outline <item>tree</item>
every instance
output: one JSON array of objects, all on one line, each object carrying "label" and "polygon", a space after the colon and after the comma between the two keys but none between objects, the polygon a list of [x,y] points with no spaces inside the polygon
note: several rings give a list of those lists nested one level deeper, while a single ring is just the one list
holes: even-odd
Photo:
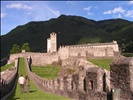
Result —
[{"label": "tree", "polygon": [[24,43],[21,48],[21,50],[25,50],[26,52],[30,52],[30,50],[29,43]]},{"label": "tree", "polygon": [[15,43],[10,51],[10,54],[19,53],[21,52],[20,46],[19,46],[16,44]]},{"label": "tree", "polygon": [[125,52],[132,53],[133,53],[133,42],[131,40],[130,42],[126,44]]}]

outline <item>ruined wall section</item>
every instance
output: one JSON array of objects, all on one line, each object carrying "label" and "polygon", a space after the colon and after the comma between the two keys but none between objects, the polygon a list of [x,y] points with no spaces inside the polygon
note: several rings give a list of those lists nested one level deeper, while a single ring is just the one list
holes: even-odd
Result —
[{"label": "ruined wall section", "polygon": [[128,57],[126,58],[122,57],[124,58],[119,58],[118,60],[118,58],[115,60],[114,61],[111,65],[110,72],[111,72],[110,74],[111,76],[110,75],[111,79],[111,88],[115,89],[119,89],[120,95],[120,100],[132,100],[133,98],[133,57]]},{"label": "ruined wall section", "polygon": [[[77,58],[71,57],[68,59],[62,60],[61,66],[64,68],[71,68],[75,69],[75,72],[73,73],[81,73],[82,75],[82,76],[86,77],[84,76],[89,76],[84,74],[89,72],[93,77],[95,75],[92,75],[92,72],[95,71],[94,74],[96,74],[97,78],[95,76],[95,79],[98,85],[98,87],[99,88],[95,89],[99,91],[102,90],[106,92],[109,92],[110,90],[110,71],[109,71],[105,69],[103,69],[86,60],[85,58]],[[94,83],[95,83],[94,81],[90,80],[91,81]],[[62,76],[65,74],[61,75]],[[101,83],[103,84],[98,84]],[[101,85],[104,84],[103,86]]]},{"label": "ruined wall section", "polygon": [[[130,88],[131,88],[132,93],[133,93],[133,56],[132,59],[130,60],[130,62],[129,62],[129,68],[131,69],[129,71],[130,72]],[[132,95],[133,95],[133,94]]]},{"label": "ruined wall section", "polygon": [[56,78],[58,79],[47,80],[43,78],[40,77],[34,73],[30,71],[28,61],[27,63],[27,58],[25,58],[27,70],[28,70],[28,73],[30,77],[39,89],[40,89],[47,92],[53,93],[59,95],[60,95],[71,98],[75,100],[107,100],[107,93],[106,93],[102,91],[98,92],[100,91],[93,91],[93,90],[86,92],[84,90],[84,83],[83,79],[84,79],[82,75],[78,74],[68,75],[60,77]]}]

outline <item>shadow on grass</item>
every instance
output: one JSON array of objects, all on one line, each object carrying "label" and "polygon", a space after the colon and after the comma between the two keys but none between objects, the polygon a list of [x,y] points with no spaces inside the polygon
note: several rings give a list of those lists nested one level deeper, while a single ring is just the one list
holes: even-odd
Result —
[{"label": "shadow on grass", "polygon": [[17,84],[18,77],[17,75],[16,81],[15,85],[16,83],[14,91],[11,93],[9,97],[8,96],[6,100],[15,100],[20,98],[14,98],[16,92]]},{"label": "shadow on grass", "polygon": [[36,90],[31,90],[30,93],[38,91]]},{"label": "shadow on grass", "polygon": [[15,97],[17,98],[10,98],[10,100],[16,100],[21,98],[19,97]]}]

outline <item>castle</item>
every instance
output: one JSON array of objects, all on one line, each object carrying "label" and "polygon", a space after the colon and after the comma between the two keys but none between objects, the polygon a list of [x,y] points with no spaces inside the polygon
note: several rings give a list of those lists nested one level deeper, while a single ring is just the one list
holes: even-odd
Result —
[{"label": "castle", "polygon": [[[113,98],[113,100],[133,100],[133,58],[124,58],[122,57],[118,59],[117,57],[111,65],[110,66],[110,71],[106,70],[95,65],[90,62],[87,61],[86,58],[115,58],[115,56],[119,56],[120,55],[118,45],[116,41],[114,41],[111,43],[100,43],[86,44],[76,45],[60,46],[57,52],[57,36],[54,32],[50,34],[50,38],[47,39],[47,53],[23,52],[18,54],[14,54],[10,55],[10,59],[9,59],[8,63],[14,62],[16,58],[23,57],[25,57],[28,62],[31,59],[30,63],[27,62],[26,67],[27,65],[28,72],[30,76],[37,86],[41,89],[45,90],[45,91],[64,96],[73,98],[77,100],[112,100],[108,98]],[[59,75],[57,79],[49,80],[44,79],[36,75],[36,74],[29,70],[29,66],[30,64],[38,66],[44,66],[48,64],[52,64],[54,62],[58,62],[61,61],[61,67],[66,68],[76,68],[79,70],[78,71],[72,74],[66,75],[64,72],[63,75]],[[109,93],[112,92],[112,94]]]},{"label": "castle", "polygon": [[[35,65],[43,65],[50,64],[54,62],[58,62],[59,60],[63,60],[73,57],[91,58],[112,58],[116,56],[120,55],[119,50],[119,49],[118,45],[116,41],[114,41],[110,43],[94,43],[90,44],[90,43],[87,44],[73,45],[60,46],[57,52],[57,34],[54,32],[53,31],[50,35],[50,38],[47,39],[47,53],[40,53],[30,52],[26,52],[22,51],[22,53],[16,54],[14,54],[10,55],[10,60],[7,62],[10,63],[17,57],[23,57],[24,55],[28,57],[31,57],[32,59],[32,64]],[[39,60],[41,61],[38,61]]]},{"label": "castle", "polygon": [[[119,54],[119,50],[118,45],[116,41],[111,42],[113,43],[97,43],[89,44],[91,43],[86,44],[76,45],[60,46],[59,51],[58,49],[58,54],[60,59],[66,59],[70,57],[78,57],[76,56],[81,57],[113,57],[118,55]],[[47,41],[47,53],[57,52],[56,33],[55,34],[54,32],[50,34],[50,38]]]}]

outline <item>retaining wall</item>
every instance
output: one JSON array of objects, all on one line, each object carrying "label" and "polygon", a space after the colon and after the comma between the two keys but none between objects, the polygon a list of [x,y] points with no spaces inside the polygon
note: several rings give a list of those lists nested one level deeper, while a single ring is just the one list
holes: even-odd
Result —
[{"label": "retaining wall", "polygon": [[15,67],[7,70],[4,72],[3,71],[3,75],[1,77],[1,87],[2,85],[1,90],[1,100],[6,100],[6,98],[15,90],[16,82],[17,84],[18,70],[18,58],[17,58],[13,61],[15,61]]}]

